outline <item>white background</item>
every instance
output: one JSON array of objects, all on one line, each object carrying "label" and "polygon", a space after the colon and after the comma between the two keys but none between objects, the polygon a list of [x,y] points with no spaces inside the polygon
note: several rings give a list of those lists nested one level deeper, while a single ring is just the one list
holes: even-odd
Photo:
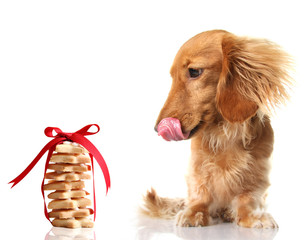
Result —
[{"label": "white background", "polygon": [[[101,128],[100,133],[87,137],[99,148],[107,163],[111,174],[112,186],[106,198],[102,172],[96,166],[97,218],[94,230],[97,239],[273,239],[302,238],[304,217],[304,137],[305,133],[303,117],[305,99],[304,72],[305,36],[303,32],[304,15],[302,1],[115,1],[41,1],[0,1],[0,54],[1,158],[2,170],[0,175],[1,205],[0,227],[2,236],[10,236],[5,239],[43,239],[52,227],[44,217],[40,185],[42,181],[45,157],[40,161],[29,175],[12,190],[7,183],[18,175],[32,160],[49,139],[42,133],[47,126],[54,126],[68,132],[75,131],[88,124],[97,123]],[[183,43],[197,33],[213,29],[223,29],[241,35],[265,38],[276,42],[294,57],[296,63],[294,77],[296,82],[290,103],[281,108],[272,119],[276,138],[268,208],[280,226],[279,232],[245,230],[229,225],[215,227],[184,229],[174,228],[172,222],[154,220],[138,217],[136,211],[142,195],[151,186],[155,187],[160,195],[172,197],[186,197],[184,177],[190,152],[189,141],[175,143],[163,141],[153,130],[155,121],[170,88],[171,82],[169,72],[174,56]]]}]

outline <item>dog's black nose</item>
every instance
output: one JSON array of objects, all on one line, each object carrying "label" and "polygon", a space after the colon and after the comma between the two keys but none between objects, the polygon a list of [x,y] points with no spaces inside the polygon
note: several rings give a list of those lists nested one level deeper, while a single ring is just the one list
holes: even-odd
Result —
[{"label": "dog's black nose", "polygon": [[158,125],[157,124],[154,128],[155,131],[158,132],[157,127],[158,129]]}]

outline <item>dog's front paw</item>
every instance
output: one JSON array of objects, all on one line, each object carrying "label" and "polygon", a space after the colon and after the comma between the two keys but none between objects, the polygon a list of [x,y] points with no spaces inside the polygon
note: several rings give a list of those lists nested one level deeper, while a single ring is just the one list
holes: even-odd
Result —
[{"label": "dog's front paw", "polygon": [[278,226],[277,224],[271,215],[267,213],[264,213],[259,216],[249,216],[239,219],[237,223],[239,226],[251,228],[263,228],[267,229],[274,228],[278,228]]},{"label": "dog's front paw", "polygon": [[189,208],[179,211],[176,217],[176,225],[182,227],[194,227],[205,226],[209,225],[209,220],[210,216],[209,215],[202,212],[196,212]]}]

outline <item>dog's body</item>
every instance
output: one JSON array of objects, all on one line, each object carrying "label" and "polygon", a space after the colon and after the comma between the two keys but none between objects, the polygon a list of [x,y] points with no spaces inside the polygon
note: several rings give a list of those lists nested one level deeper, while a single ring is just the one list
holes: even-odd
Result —
[{"label": "dog's body", "polygon": [[157,120],[157,127],[162,119],[169,118],[179,119],[182,132],[191,138],[191,158],[187,180],[188,190],[188,200],[160,198],[153,189],[144,197],[145,203],[145,213],[151,216],[167,218],[175,217],[178,226],[205,226],[213,223],[215,218],[236,223],[241,226],[252,227],[274,228],[278,226],[271,216],[264,211],[264,202],[268,186],[269,160],[273,150],[273,132],[269,117],[271,109],[286,100],[287,94],[285,87],[290,84],[287,70],[289,63],[289,58],[278,46],[265,40],[250,39],[236,36],[223,30],[215,30],[198,34],[183,45],[177,54],[170,72],[173,79],[172,87],[167,100]]}]

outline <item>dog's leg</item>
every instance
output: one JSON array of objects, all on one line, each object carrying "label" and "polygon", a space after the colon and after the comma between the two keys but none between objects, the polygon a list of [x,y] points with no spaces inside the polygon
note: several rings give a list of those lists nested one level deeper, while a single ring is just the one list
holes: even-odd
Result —
[{"label": "dog's leg", "polygon": [[208,208],[209,207],[204,204],[200,203],[196,204],[190,205],[187,208],[179,212],[176,217],[176,224],[177,226],[186,227],[190,227],[207,226],[211,222],[209,213]]},{"label": "dog's leg", "polygon": [[237,197],[236,206],[236,218],[235,220],[238,225],[243,227],[254,228],[278,228],[278,225],[270,214],[266,213],[262,207],[262,205],[259,200],[255,199],[252,195],[248,193],[249,194],[242,194]]},{"label": "dog's leg", "polygon": [[209,211],[209,206],[211,202],[211,198],[210,194],[204,186],[198,186],[194,181],[190,181],[189,177],[188,186],[189,188],[188,201],[185,209],[177,213],[176,220],[176,225],[184,227],[191,227],[206,226],[211,224],[211,219]]}]

